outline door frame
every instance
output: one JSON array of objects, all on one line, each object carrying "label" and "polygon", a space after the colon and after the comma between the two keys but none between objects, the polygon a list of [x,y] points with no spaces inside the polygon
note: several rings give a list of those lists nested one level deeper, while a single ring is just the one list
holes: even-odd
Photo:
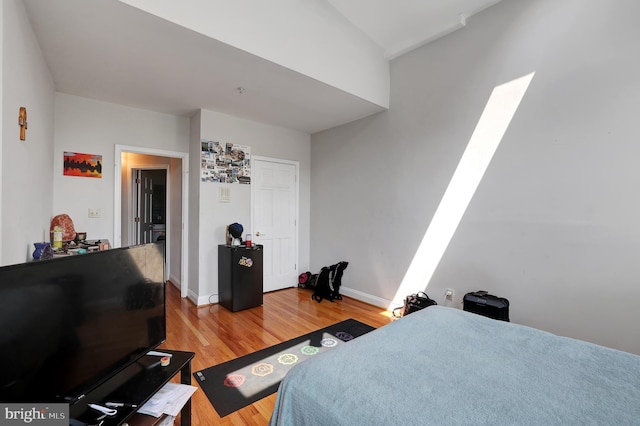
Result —
[{"label": "door frame", "polygon": [[[113,234],[114,236],[113,247],[120,247],[122,243],[121,232],[121,208],[122,204],[121,200],[122,194],[122,154],[126,152],[147,155],[180,159],[182,164],[182,174],[181,178],[182,192],[182,201],[181,205],[182,215],[182,222],[180,231],[181,237],[181,255],[180,286],[181,298],[187,297],[188,291],[188,266],[186,262],[188,258],[189,236],[187,231],[188,227],[189,167],[189,153],[180,152],[115,144],[114,179],[114,227]],[[165,250],[170,254],[168,243]]]},{"label": "door frame", "polygon": [[296,196],[295,209],[295,230],[294,234],[295,254],[295,259],[296,271],[299,272],[300,263],[299,258],[300,251],[299,246],[299,242],[300,222],[299,218],[300,204],[300,195],[299,191],[300,179],[300,162],[298,161],[281,159],[276,158],[252,155],[251,158],[251,174],[252,178],[251,187],[251,206],[250,210],[251,220],[251,229],[253,233],[255,229],[254,217],[255,215],[255,202],[257,183],[257,175],[255,171],[255,161],[261,161],[291,165],[295,167],[295,192]]}]

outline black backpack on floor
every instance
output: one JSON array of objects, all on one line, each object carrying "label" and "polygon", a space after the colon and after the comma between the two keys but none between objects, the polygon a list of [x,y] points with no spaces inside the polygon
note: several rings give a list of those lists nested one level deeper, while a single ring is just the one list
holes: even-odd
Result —
[{"label": "black backpack on floor", "polygon": [[342,261],[329,267],[323,267],[318,275],[317,280],[315,283],[315,291],[311,297],[319,303],[324,299],[326,299],[332,302],[335,300],[341,300],[342,298],[339,292],[344,269],[348,266],[348,262]]}]

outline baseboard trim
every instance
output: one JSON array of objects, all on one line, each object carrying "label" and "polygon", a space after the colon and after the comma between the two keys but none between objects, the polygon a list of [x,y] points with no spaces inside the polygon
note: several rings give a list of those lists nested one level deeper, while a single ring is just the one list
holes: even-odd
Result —
[{"label": "baseboard trim", "polygon": [[181,288],[181,283],[179,277],[176,277],[172,275],[170,275],[168,281],[175,287],[179,289]]},{"label": "baseboard trim", "polygon": [[219,303],[219,296],[215,294],[199,296],[195,293],[189,289],[188,293],[187,298],[192,302],[198,307],[208,305]]},{"label": "baseboard trim", "polygon": [[341,294],[381,308],[388,309],[392,302],[389,300],[385,299],[347,287],[341,286],[340,291]]},{"label": "baseboard trim", "polygon": [[[385,299],[357,290],[342,286],[340,289],[341,294],[366,303],[382,308],[386,310],[392,305],[392,301]],[[201,306],[219,303],[219,296],[214,294],[210,295],[199,296],[195,293],[191,291],[188,291],[188,299],[198,306]]]}]

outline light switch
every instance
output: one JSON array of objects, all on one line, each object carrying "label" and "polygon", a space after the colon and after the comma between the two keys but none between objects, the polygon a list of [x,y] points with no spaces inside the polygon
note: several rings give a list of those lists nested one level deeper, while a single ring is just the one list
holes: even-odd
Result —
[{"label": "light switch", "polygon": [[224,203],[229,203],[230,201],[230,187],[220,187],[219,190],[219,202]]}]

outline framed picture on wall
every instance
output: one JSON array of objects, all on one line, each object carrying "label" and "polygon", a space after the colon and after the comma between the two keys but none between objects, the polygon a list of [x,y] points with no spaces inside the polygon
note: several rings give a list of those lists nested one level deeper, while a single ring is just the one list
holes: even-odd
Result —
[{"label": "framed picture on wall", "polygon": [[64,165],[63,174],[66,176],[73,176],[97,178],[102,178],[102,155],[70,152],[64,152]]}]

